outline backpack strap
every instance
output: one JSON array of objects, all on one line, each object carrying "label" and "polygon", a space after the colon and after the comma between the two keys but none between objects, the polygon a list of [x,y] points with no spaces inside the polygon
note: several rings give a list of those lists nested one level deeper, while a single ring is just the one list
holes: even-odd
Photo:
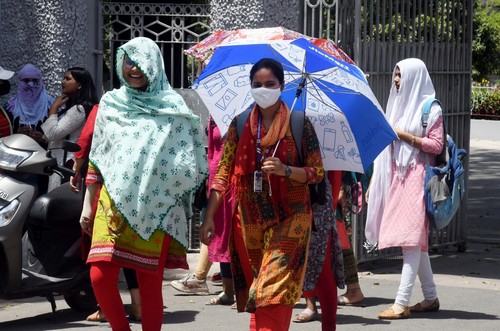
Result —
[{"label": "backpack strap", "polygon": [[[424,103],[422,107],[422,125],[425,131],[428,125],[428,120],[430,113],[431,108],[433,103],[436,102],[441,106],[441,104],[439,100],[435,98],[428,98]],[[446,129],[443,121],[443,128],[444,142],[443,147],[440,153],[436,155],[436,164],[438,165],[446,163],[447,161],[448,141]],[[429,159],[426,153],[426,164],[429,164]]]},{"label": "backpack strap", "polygon": [[291,111],[290,120],[290,125],[292,134],[296,147],[301,165],[304,161],[303,158],[302,143],[304,124],[305,112],[301,111]]},{"label": "backpack strap", "polygon": [[253,109],[254,105],[253,103],[252,105],[238,115],[236,127],[238,140],[240,138],[243,132],[244,127],[252,109]]},{"label": "backpack strap", "polygon": [[440,102],[438,99],[434,98],[428,98],[424,103],[422,107],[422,113],[421,118],[422,126],[426,129],[428,125],[428,121],[432,104],[435,102],[437,102],[440,106]]}]

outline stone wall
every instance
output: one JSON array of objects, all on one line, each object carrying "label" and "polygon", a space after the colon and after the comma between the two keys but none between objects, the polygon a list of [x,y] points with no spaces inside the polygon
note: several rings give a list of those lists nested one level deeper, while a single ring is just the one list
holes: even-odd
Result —
[{"label": "stone wall", "polygon": [[[67,68],[74,66],[85,66],[88,54],[87,39],[87,0],[0,0],[0,29],[1,33],[0,66],[16,72],[26,63],[32,63],[40,68],[43,74],[44,81],[49,94],[56,96],[60,93],[60,82]],[[10,80],[13,85],[12,92],[15,92],[15,84],[17,80],[17,75]]]},{"label": "stone wall", "polygon": [[211,9],[212,21],[211,25],[212,29],[226,29],[230,30],[242,28],[258,28],[280,26],[293,30],[299,31],[301,6],[299,0],[275,0],[271,1],[267,0],[211,0]]}]

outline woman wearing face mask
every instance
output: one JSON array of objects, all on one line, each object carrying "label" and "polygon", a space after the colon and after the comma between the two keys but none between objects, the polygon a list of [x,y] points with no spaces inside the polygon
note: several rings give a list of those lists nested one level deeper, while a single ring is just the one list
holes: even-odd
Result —
[{"label": "woman wearing face mask", "polygon": [[11,120],[13,128],[13,133],[20,133],[28,135],[36,141],[43,147],[47,147],[41,127],[42,124],[47,117],[48,111],[54,100],[46,91],[43,83],[41,71],[32,64],[26,64],[19,72],[18,76],[19,78],[17,93],[7,102],[7,110]]},{"label": "woman wearing face mask", "polygon": [[284,86],[284,72],[280,63],[271,59],[262,59],[253,66],[250,72],[251,92],[256,102],[252,109],[239,139],[237,133],[237,118],[233,120],[226,135],[223,153],[212,186],[205,217],[200,232],[201,241],[209,246],[214,232],[214,215],[224,196],[231,188],[235,190],[236,200],[236,211],[233,217],[233,236],[230,251],[238,310],[252,313],[250,323],[250,330],[288,330],[294,305],[300,298],[307,256],[309,236],[313,216],[308,191],[308,184],[318,183],[324,176],[318,141],[311,122],[306,118],[304,124],[302,147],[304,160],[301,164],[290,128],[290,109],[279,99]]}]

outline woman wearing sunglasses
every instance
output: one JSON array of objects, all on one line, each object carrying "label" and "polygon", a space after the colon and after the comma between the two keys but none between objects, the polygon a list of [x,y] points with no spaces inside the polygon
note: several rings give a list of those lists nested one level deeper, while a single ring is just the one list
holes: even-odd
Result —
[{"label": "woman wearing sunglasses", "polygon": [[[188,243],[188,220],[192,213],[192,197],[198,186],[203,185],[208,172],[205,151],[203,147],[199,117],[193,114],[180,95],[171,88],[166,77],[162,54],[155,42],[148,38],[137,37],[118,48],[116,71],[122,86],[105,94],[100,102],[95,124],[87,179],[87,190],[80,222],[84,232],[93,235],[87,262],[91,264],[90,273],[93,289],[101,309],[114,330],[131,330],[117,286],[120,268],[132,268],[137,274],[142,310],[142,329],[150,331],[160,330],[163,319],[162,281],[164,267],[177,262],[183,257]],[[98,190],[98,207],[93,218],[92,205]]]}]

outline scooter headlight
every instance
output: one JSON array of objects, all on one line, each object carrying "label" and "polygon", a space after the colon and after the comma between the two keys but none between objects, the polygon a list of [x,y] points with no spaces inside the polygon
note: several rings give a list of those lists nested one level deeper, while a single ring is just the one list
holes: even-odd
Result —
[{"label": "scooter headlight", "polygon": [[16,199],[14,199],[14,200],[0,210],[0,227],[8,225],[11,221],[18,210],[20,205],[20,202]]},{"label": "scooter headlight", "polygon": [[15,170],[17,166],[25,160],[32,155],[32,152],[16,150],[8,147],[2,143],[0,143],[0,167],[9,170]]}]

